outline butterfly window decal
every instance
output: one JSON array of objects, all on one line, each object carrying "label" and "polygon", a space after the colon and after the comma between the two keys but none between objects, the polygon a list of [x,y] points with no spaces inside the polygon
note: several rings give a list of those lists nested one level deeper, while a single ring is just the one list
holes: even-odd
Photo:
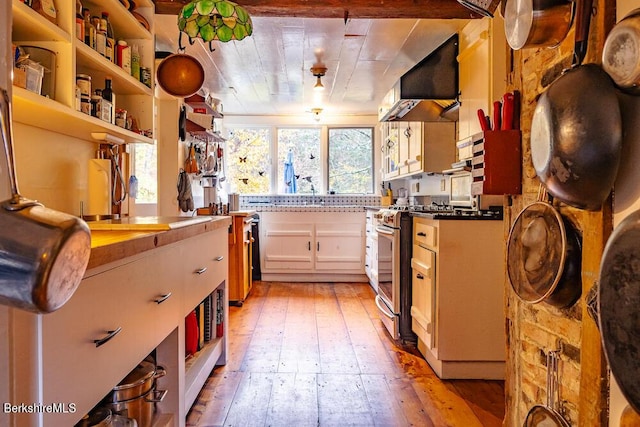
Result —
[{"label": "butterfly window decal", "polygon": [[238,179],[244,183],[242,184],[246,184],[244,185],[248,184],[249,180],[249,178],[240,178]]},{"label": "butterfly window decal", "polygon": [[264,176],[265,172],[266,171],[258,171],[259,176]]},{"label": "butterfly window decal", "polygon": [[309,155],[310,160],[314,160],[315,159],[315,155],[312,153],[310,153],[310,157]]},{"label": "butterfly window decal", "polygon": [[243,156],[245,157],[239,157],[239,162],[242,163],[246,163],[247,159],[247,156]]},{"label": "butterfly window decal", "polygon": [[300,174],[296,174],[295,177],[296,179],[300,179]]}]

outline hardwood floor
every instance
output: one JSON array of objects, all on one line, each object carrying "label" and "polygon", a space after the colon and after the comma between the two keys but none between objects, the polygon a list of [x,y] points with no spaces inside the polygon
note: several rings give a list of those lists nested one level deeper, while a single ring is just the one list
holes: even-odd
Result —
[{"label": "hardwood floor", "polygon": [[396,346],[388,336],[378,316],[373,291],[367,283],[300,283],[256,282],[250,296],[242,307],[230,307],[230,351],[227,364],[214,370],[187,417],[187,426],[426,426],[445,427],[501,426],[504,413],[504,384],[500,381],[463,380],[440,381],[417,351]]}]

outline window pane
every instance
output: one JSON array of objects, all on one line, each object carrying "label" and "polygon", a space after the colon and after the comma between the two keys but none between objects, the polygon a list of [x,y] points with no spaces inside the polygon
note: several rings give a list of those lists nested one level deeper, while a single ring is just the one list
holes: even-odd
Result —
[{"label": "window pane", "polygon": [[329,190],[338,194],[343,193],[373,193],[373,128],[351,128],[337,129],[329,129],[329,151],[328,155],[329,165],[328,171],[329,175]]},{"label": "window pane", "polygon": [[320,139],[320,128],[304,128],[298,129],[288,128],[286,129],[278,129],[278,193],[287,193],[310,194],[314,191],[318,191],[321,186]]},{"label": "window pane", "polygon": [[136,203],[157,203],[157,145],[143,144],[133,144],[134,164],[134,173],[138,181],[138,190],[136,199]]},{"label": "window pane", "polygon": [[244,129],[236,128],[231,131],[230,136],[226,144],[226,150],[225,154],[227,167],[226,177],[229,182],[230,191],[242,194],[269,194],[270,167],[269,142],[269,128],[254,128]]}]

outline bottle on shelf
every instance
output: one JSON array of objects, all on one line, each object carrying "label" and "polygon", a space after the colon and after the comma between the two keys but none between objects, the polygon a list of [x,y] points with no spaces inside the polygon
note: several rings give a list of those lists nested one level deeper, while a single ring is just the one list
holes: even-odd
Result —
[{"label": "bottle on shelf", "polygon": [[106,44],[105,55],[111,62],[115,62],[115,57],[116,45],[113,28],[109,19],[109,13],[105,11],[102,12],[101,26],[105,29],[106,35]]},{"label": "bottle on shelf", "polygon": [[135,79],[139,81],[141,80],[140,71],[140,64],[141,60],[137,44],[131,45],[131,74]]},{"label": "bottle on shelf", "polygon": [[103,120],[107,121],[113,124],[115,123],[115,95],[112,88],[112,79],[108,75],[105,79],[105,87],[102,91],[102,98],[108,102],[103,102],[103,108],[108,110],[107,114],[103,114]]},{"label": "bottle on shelf", "polygon": [[117,65],[121,67],[125,71],[129,74],[133,73],[132,72],[132,58],[131,49],[125,40],[119,40],[117,44],[117,62],[116,60]]},{"label": "bottle on shelf", "polygon": [[85,27],[83,13],[83,9],[82,5],[81,0],[76,0],[76,10],[75,25],[75,29],[76,37],[80,40],[84,42],[85,38]]},{"label": "bottle on shelf", "polygon": [[91,21],[96,26],[96,31],[95,48],[97,52],[106,57],[106,41],[107,37],[106,32],[106,28],[103,27],[102,19],[97,16],[92,16]]},{"label": "bottle on shelf", "polygon": [[83,7],[83,13],[85,33],[84,41],[87,45],[93,49],[96,49],[96,45],[95,41],[96,35],[96,29],[94,25],[91,21],[91,17],[89,9]]}]

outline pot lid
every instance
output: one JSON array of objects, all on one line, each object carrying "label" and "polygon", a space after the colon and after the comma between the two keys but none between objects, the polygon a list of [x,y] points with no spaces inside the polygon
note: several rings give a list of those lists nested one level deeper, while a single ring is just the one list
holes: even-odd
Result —
[{"label": "pot lid", "polygon": [[110,409],[102,407],[97,407],[88,414],[83,417],[74,427],[106,427],[111,425],[112,413]]},{"label": "pot lid", "polygon": [[565,259],[566,236],[564,224],[560,215],[549,203],[537,202],[526,207],[517,217],[510,232],[507,253],[508,275],[513,289],[520,298],[531,303],[540,302],[553,292],[562,275]]},{"label": "pot lid", "polygon": [[115,391],[117,391],[135,387],[142,385],[152,378],[156,371],[156,367],[154,363],[145,360],[139,363],[117,386],[112,389]]},{"label": "pot lid", "polygon": [[640,286],[640,215],[640,211],[636,211],[625,218],[612,233],[606,245],[600,266],[598,298],[599,324],[605,353],[612,373],[629,403],[636,411],[640,410],[640,353]]}]

